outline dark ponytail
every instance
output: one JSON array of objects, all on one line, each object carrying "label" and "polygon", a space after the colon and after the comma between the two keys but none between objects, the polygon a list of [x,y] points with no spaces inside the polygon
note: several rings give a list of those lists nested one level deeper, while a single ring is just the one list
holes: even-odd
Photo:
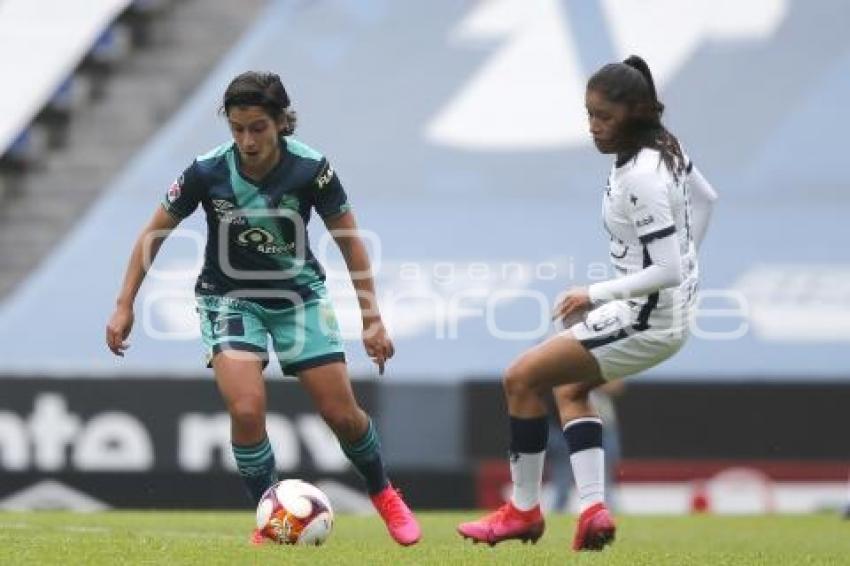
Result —
[{"label": "dark ponytail", "polygon": [[683,154],[677,138],[664,127],[661,121],[665,106],[658,100],[657,92],[649,66],[642,58],[636,55],[631,55],[622,62],[605,65],[589,79],[587,89],[601,92],[609,101],[628,105],[631,116],[630,123],[627,128],[625,142],[627,150],[636,151],[644,147],[648,147],[657,150],[666,166],[674,177],[678,177],[684,172],[685,166]]},{"label": "dark ponytail", "polygon": [[657,92],[652,75],[647,63],[640,57],[635,55],[631,55],[622,62],[624,64],[640,72],[646,82],[649,92],[649,97],[653,105],[653,110],[656,111],[659,118],[663,114],[664,106],[658,99]]}]

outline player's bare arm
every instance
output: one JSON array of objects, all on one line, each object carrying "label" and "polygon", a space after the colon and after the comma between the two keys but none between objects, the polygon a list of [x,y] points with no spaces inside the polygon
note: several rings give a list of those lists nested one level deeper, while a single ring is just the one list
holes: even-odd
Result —
[{"label": "player's bare arm", "polygon": [[106,340],[108,348],[116,355],[123,357],[125,350],[129,348],[129,344],[126,340],[132,329],[134,318],[133,305],[139,289],[163,242],[180,221],[158,206],[149,222],[142,231],[133,247],[115,309],[106,327]]},{"label": "player's bare arm", "polygon": [[339,215],[326,219],[325,224],[340,249],[351,277],[358,299],[362,317],[362,333],[364,345],[367,353],[379,367],[379,374],[383,374],[386,361],[394,355],[394,345],[389,337],[381,317],[375,291],[374,280],[367,250],[359,234],[354,214],[349,210]]}]

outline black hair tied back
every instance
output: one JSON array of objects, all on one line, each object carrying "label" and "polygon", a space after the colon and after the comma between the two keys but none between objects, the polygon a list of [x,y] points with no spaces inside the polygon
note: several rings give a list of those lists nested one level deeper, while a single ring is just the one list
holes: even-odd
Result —
[{"label": "black hair tied back", "polygon": [[659,101],[656,89],[652,75],[648,65],[642,58],[636,55],[631,55],[622,62],[626,65],[640,72],[646,82],[650,95],[656,106],[656,110],[660,116],[663,112],[665,106]]},{"label": "black hair tied back", "polygon": [[660,120],[665,106],[659,101],[655,84],[649,66],[644,59],[636,55],[631,55],[620,63],[610,63],[599,69],[588,81],[587,88],[599,92],[609,101],[625,105],[630,113],[629,122],[624,130],[622,151],[626,153],[635,153],[642,148],[650,148],[659,151],[663,162],[675,178],[684,172],[684,157],[678,141],[675,136],[666,129]]}]

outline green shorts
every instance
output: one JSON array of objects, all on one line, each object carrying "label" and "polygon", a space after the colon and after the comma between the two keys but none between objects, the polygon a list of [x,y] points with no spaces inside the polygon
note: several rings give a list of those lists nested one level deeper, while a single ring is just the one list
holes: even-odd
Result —
[{"label": "green shorts", "polygon": [[345,361],[343,342],[336,317],[325,289],[320,289],[317,293],[318,297],[292,307],[278,310],[266,308],[252,301],[225,296],[209,295],[196,296],[203,340],[207,353],[207,361],[210,368],[213,356],[222,351],[232,351],[236,356],[240,352],[251,352],[260,356],[265,366],[268,362],[268,344],[270,336],[273,349],[285,374],[294,375],[300,371],[334,362]]}]

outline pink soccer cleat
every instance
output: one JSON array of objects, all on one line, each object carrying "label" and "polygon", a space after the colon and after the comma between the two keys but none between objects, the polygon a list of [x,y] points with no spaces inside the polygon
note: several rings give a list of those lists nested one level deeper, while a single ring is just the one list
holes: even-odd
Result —
[{"label": "pink soccer cleat", "polygon": [[385,523],[391,537],[398,543],[404,546],[413,545],[421,539],[421,530],[415,517],[402,498],[400,492],[390,484],[380,492],[370,497],[374,506]]},{"label": "pink soccer cleat", "polygon": [[458,533],[465,538],[470,538],[475,542],[484,542],[492,546],[500,542],[511,539],[518,539],[525,543],[529,541],[535,544],[542,535],[545,529],[545,521],[538,505],[527,511],[521,511],[508,502],[495,511],[476,521],[461,524],[457,528]]},{"label": "pink soccer cleat", "polygon": [[573,551],[589,550],[596,551],[602,550],[605,546],[612,543],[615,537],[616,527],[612,517],[604,503],[597,503],[588,508],[579,516],[577,529],[573,541]]}]

